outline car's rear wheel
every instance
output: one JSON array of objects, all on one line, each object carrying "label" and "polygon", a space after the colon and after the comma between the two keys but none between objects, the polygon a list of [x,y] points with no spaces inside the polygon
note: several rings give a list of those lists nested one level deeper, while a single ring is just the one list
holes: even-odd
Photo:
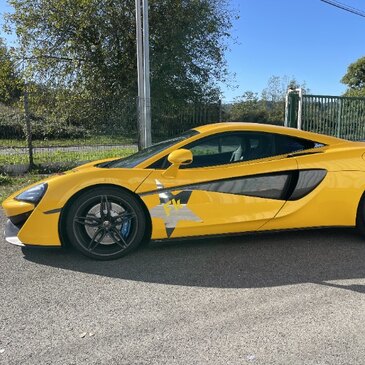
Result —
[{"label": "car's rear wheel", "polygon": [[66,213],[65,228],[68,239],[73,246],[86,256],[101,260],[107,260],[119,258],[137,248],[145,237],[146,225],[146,218],[142,207],[139,201],[131,194],[118,188],[110,187],[98,187],[89,190],[76,198],[71,204]]}]

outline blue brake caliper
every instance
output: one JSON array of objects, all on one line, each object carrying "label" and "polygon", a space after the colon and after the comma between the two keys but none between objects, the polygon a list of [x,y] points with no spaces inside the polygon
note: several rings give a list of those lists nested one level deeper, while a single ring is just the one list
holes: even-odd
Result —
[{"label": "blue brake caliper", "polygon": [[131,221],[127,219],[123,222],[121,227],[120,234],[121,234],[123,238],[127,238],[130,232],[131,226]]}]

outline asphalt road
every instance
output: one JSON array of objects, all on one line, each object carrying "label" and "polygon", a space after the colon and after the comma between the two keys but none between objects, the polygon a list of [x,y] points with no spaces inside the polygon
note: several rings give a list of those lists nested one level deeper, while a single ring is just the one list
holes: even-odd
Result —
[{"label": "asphalt road", "polygon": [[[331,229],[250,235],[220,239],[192,240],[167,244],[153,244],[117,261],[98,262],[82,257],[75,252],[55,249],[22,249],[8,244],[0,238],[0,364],[129,364],[266,364],[365,364],[365,242],[352,230]],[[0,212],[0,225],[4,224],[4,216]]]}]

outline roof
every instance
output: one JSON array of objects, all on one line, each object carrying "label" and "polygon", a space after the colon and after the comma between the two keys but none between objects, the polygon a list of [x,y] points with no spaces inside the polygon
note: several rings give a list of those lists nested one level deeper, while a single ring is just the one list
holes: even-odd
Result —
[{"label": "roof", "polygon": [[243,131],[241,130],[263,132],[290,135],[300,138],[308,139],[326,144],[331,144],[342,143],[346,140],[326,135],[310,132],[305,131],[287,127],[274,125],[256,123],[234,122],[222,122],[218,123],[203,125],[195,128],[193,128],[201,133],[217,132],[222,131]]}]

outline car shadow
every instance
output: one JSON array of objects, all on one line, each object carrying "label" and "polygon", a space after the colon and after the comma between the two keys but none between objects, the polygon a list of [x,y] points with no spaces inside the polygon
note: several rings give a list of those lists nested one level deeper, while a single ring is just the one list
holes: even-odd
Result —
[{"label": "car shadow", "polygon": [[365,293],[365,285],[344,285],[336,283],[325,283],[328,281],[365,278],[365,240],[352,229],[325,229],[315,230],[277,232],[215,238],[195,239],[165,243],[152,243],[123,258],[112,261],[95,261],[82,256],[73,250],[55,249],[22,248],[25,259],[39,264],[63,269],[121,279],[173,285],[225,288],[254,288],[278,286],[302,283],[316,283]]}]

